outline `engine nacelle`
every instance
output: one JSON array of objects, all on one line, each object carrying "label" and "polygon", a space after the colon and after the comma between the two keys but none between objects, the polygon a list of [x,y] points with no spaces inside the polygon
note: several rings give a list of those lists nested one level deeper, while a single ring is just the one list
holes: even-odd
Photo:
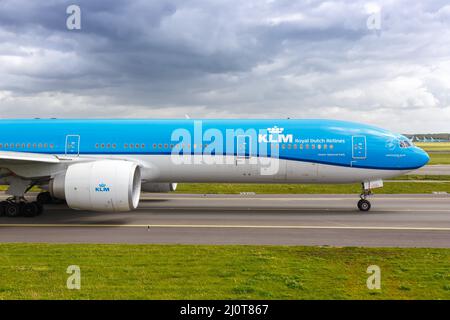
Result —
[{"label": "engine nacelle", "polygon": [[143,183],[141,187],[143,192],[163,193],[168,192],[175,191],[177,187],[177,183],[159,183],[145,182],[147,183]]},{"label": "engine nacelle", "polygon": [[74,209],[98,211],[128,211],[137,208],[140,199],[141,183],[141,179],[140,168],[135,163],[122,160],[102,160],[100,161],[86,162],[73,164],[68,167],[65,173],[55,176],[49,184],[49,190],[55,198],[65,199],[69,207]]}]

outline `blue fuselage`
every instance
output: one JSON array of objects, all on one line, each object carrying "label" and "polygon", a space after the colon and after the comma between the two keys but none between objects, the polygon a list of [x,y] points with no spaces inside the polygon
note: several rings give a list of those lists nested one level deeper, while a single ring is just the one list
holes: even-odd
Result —
[{"label": "blue fuselage", "polygon": [[99,156],[122,155],[168,155],[176,153],[193,154],[225,155],[249,157],[270,157],[275,156],[287,160],[357,168],[388,170],[410,170],[418,168],[426,164],[429,158],[426,152],[410,143],[406,137],[376,127],[350,122],[326,120],[229,120],[225,119],[215,120],[86,120],[32,119],[28,120],[0,120],[0,151],[10,151],[74,156],[93,155]]}]

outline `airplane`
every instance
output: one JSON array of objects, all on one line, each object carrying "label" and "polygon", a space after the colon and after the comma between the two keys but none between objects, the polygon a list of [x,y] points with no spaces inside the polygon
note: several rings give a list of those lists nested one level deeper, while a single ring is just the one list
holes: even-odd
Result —
[{"label": "airplane", "polygon": [[421,139],[420,137],[414,136],[410,139],[410,140],[414,142],[425,142],[423,143],[430,142],[449,142],[450,140],[446,139],[438,138],[434,138],[432,137],[428,138],[425,136]]},{"label": "airplane", "polygon": [[[188,182],[203,183],[337,183],[361,183],[361,192],[357,207],[362,211],[369,211],[372,205],[367,198],[375,188],[382,187],[384,179],[404,174],[424,166],[429,160],[428,154],[402,135],[369,125],[338,120],[300,119],[102,119],[95,120],[78,119],[6,119],[0,120],[0,183],[9,187],[6,193],[11,196],[0,204],[0,213],[10,217],[25,216],[29,218],[43,213],[43,206],[54,201],[65,201],[70,208],[93,211],[129,211],[137,208],[141,192],[169,192],[175,190],[178,183]],[[45,191],[38,194],[36,200],[30,201],[25,196],[35,185]]]}]

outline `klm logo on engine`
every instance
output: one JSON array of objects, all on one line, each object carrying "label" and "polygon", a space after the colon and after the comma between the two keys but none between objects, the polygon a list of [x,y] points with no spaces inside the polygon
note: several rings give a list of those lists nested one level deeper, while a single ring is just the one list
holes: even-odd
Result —
[{"label": "klm logo on engine", "polygon": [[99,186],[95,188],[95,192],[109,192],[110,190],[110,189],[106,184],[102,183],[98,185]]},{"label": "klm logo on engine", "polygon": [[292,143],[293,141],[293,135],[291,134],[283,134],[284,128],[280,128],[276,126],[275,126],[271,128],[267,128],[267,130],[268,134],[260,134],[258,135],[258,139],[259,143]]}]

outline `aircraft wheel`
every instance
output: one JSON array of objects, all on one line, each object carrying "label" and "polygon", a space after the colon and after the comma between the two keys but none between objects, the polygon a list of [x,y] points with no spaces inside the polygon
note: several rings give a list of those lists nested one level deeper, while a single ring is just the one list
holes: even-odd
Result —
[{"label": "aircraft wheel", "polygon": [[40,206],[35,202],[31,202],[29,203],[24,203],[22,206],[22,214],[26,217],[34,217],[38,215],[42,210],[40,210]]},{"label": "aircraft wheel", "polygon": [[41,204],[37,202],[34,203],[37,205],[38,209],[37,215],[41,215],[44,211],[44,206]]},{"label": "aircraft wheel", "polygon": [[9,203],[5,201],[1,201],[0,204],[0,216],[4,216],[5,214],[6,205]]},{"label": "aircraft wheel", "polygon": [[5,208],[5,212],[6,216],[11,217],[16,217],[20,216],[21,210],[21,205],[17,203],[7,203]]},{"label": "aircraft wheel", "polygon": [[53,202],[53,198],[50,193],[51,192],[43,192],[39,193],[36,199],[37,202],[41,204],[49,204]]},{"label": "aircraft wheel", "polygon": [[370,202],[368,200],[362,199],[360,200],[359,200],[357,205],[360,211],[364,211],[365,212],[370,210],[371,206]]}]

